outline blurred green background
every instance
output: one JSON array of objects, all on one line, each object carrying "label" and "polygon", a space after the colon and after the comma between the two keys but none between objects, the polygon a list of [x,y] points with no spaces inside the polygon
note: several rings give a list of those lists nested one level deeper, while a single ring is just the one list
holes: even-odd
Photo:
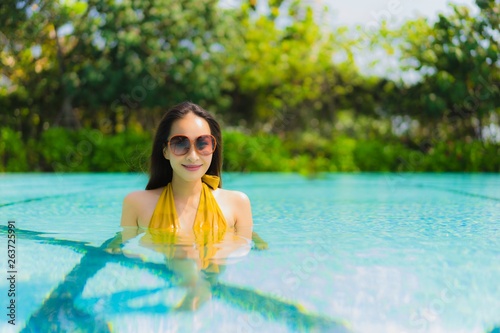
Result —
[{"label": "blurred green background", "polygon": [[[382,18],[374,25],[354,28],[325,24],[324,13],[308,7],[307,2],[288,0],[240,0],[224,6],[217,0],[163,0],[7,1],[0,6],[0,172],[98,172],[146,171],[154,127],[169,107],[185,100],[195,102],[215,114],[224,128],[224,171],[291,171],[310,175],[320,172],[386,171],[401,172],[500,172],[500,75],[499,42],[500,2],[493,0],[475,0],[475,8],[450,4],[448,10],[432,22],[425,18],[410,19],[395,27]],[[355,57],[361,52],[396,59],[400,78],[387,75],[368,75],[358,67]],[[374,60],[370,65],[374,68],[382,65]]]}]

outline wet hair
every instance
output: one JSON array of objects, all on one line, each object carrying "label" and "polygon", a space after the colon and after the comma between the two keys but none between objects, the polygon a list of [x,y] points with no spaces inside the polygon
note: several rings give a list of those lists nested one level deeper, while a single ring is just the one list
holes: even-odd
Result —
[{"label": "wet hair", "polygon": [[[215,151],[213,153],[211,164],[206,173],[206,174],[221,177],[222,159],[222,138],[220,126],[213,116],[201,107],[191,102],[184,102],[170,108],[163,117],[157,128],[153,144],[149,168],[149,180],[146,186],[146,190],[156,189],[165,186],[172,181],[173,171],[169,160],[165,159],[163,152],[164,148],[167,147],[167,143],[173,123],[177,120],[181,119],[189,113],[192,113],[206,120],[210,128],[211,133],[215,138],[217,143]],[[222,180],[218,186],[221,187]]]}]

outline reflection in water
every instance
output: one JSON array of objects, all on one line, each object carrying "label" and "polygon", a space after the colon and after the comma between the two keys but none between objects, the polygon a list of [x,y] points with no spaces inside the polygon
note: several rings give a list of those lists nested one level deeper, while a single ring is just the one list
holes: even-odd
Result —
[{"label": "reflection in water", "polygon": [[[82,292],[88,280],[109,263],[117,263],[126,267],[144,269],[161,278],[171,281],[175,275],[182,279],[184,275],[175,273],[163,264],[146,261],[144,255],[127,250],[127,245],[134,239],[140,240],[146,230],[134,228],[121,231],[113,238],[108,240],[100,247],[95,247],[83,242],[58,239],[44,233],[21,229],[17,229],[17,236],[42,243],[65,247],[84,254],[80,262],[63,278],[59,284],[47,297],[40,306],[27,320],[20,332],[112,332],[112,323],[90,311],[86,311],[75,306],[75,300]],[[195,273],[196,279],[203,279],[211,285],[216,284],[211,290],[213,297],[223,300],[244,311],[257,314],[270,321],[281,321],[296,332],[351,332],[346,322],[309,312],[298,303],[285,301],[250,288],[218,282],[217,278],[224,266],[241,258],[248,252],[248,246],[233,244],[228,247],[222,246],[226,251],[218,250],[212,260],[208,260],[208,266],[204,270],[199,255],[183,259],[173,256],[171,260],[189,262],[192,267],[178,266],[178,272],[188,272]],[[253,242],[253,249],[266,249],[268,244],[255,233],[251,233]],[[185,297],[184,305],[190,305],[191,299],[200,290],[191,290]],[[219,267],[219,272],[207,276],[212,263]],[[8,228],[0,225],[0,235],[5,237]],[[150,309],[134,308],[133,311],[151,311]],[[151,293],[151,289],[145,289],[139,292]],[[119,306],[120,312],[127,310]],[[223,253],[230,254],[224,258]],[[245,249],[240,254],[239,249]],[[147,249],[144,245],[141,249]]]},{"label": "reflection in water", "polygon": [[[173,273],[173,282],[178,286],[186,288],[186,294],[183,300],[176,306],[175,310],[196,310],[205,302],[211,299],[212,289],[218,281],[219,276],[224,270],[227,264],[235,263],[248,254],[251,248],[251,240],[244,237],[240,234],[252,234],[251,230],[241,231],[232,229],[228,230],[200,229],[185,231],[177,229],[168,229],[124,227],[122,232],[110,244],[107,251],[111,253],[117,253],[123,250],[123,254],[129,257],[144,256],[144,250],[154,251],[165,256],[167,268]],[[267,244],[255,233],[260,249],[267,249]],[[137,246],[127,246],[131,244],[137,244]]]}]

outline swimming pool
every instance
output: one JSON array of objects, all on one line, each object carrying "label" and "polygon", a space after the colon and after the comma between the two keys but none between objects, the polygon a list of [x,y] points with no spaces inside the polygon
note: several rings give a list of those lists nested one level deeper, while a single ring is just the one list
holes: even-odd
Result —
[{"label": "swimming pool", "polygon": [[[325,174],[311,180],[295,174],[224,174],[224,188],[243,190],[252,200],[255,230],[270,245],[267,250],[252,250],[240,260],[227,266],[214,290],[212,299],[195,312],[176,312],[171,309],[186,292],[172,282],[172,277],[159,257],[130,258],[106,253],[100,247],[118,232],[122,200],[125,193],[145,187],[146,177],[140,174],[6,174],[0,176],[1,256],[7,258],[8,221],[16,221],[15,273],[11,274],[6,260],[0,260],[1,332],[71,331],[156,332],[344,332],[488,332],[500,324],[500,176],[492,174]],[[15,326],[8,324],[10,279],[13,274],[15,279]]]}]

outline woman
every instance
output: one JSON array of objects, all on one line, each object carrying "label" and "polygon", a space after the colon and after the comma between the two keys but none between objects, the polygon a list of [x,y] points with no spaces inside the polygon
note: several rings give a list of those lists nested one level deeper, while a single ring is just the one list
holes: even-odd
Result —
[{"label": "woman", "polygon": [[[138,226],[143,228],[173,226],[163,222],[168,218],[154,215],[155,209],[160,205],[159,199],[168,189],[173,196],[175,204],[174,219],[174,227],[180,230],[188,230],[199,227],[194,223],[199,212],[200,197],[205,186],[209,187],[208,198],[212,195],[220,209],[224,221],[215,221],[217,228],[225,222],[228,229],[234,228],[242,236],[251,239],[252,218],[250,201],[244,193],[222,189],[220,180],[217,185],[217,178],[220,179],[222,163],[222,140],[220,127],[216,120],[206,111],[199,106],[188,101],[175,106],[166,113],[158,127],[152,148],[150,171],[150,178],[145,190],[130,193],[124,198],[121,223],[122,226]],[[208,179],[201,179],[206,175],[213,176]]]},{"label": "woman", "polygon": [[244,255],[249,251],[253,225],[250,201],[244,193],[222,189],[220,179],[222,163],[222,140],[220,126],[212,116],[198,105],[189,102],[185,102],[175,106],[167,112],[159,124],[153,144],[150,168],[150,178],[145,190],[133,192],[127,195],[123,202],[121,225],[123,227],[122,242],[144,232],[140,244],[166,255],[168,267],[180,278],[181,284],[188,287],[188,293],[177,309],[197,309],[210,295],[210,286],[215,280],[227,258]]}]

